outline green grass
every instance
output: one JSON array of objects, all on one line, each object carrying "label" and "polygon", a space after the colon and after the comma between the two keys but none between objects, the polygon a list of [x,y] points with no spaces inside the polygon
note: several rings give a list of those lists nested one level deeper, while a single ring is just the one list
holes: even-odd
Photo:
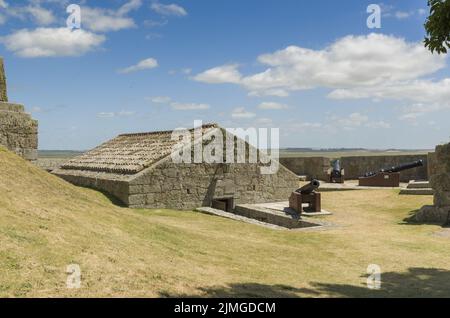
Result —
[{"label": "green grass", "polygon": [[[0,151],[0,271],[0,297],[99,297],[236,296],[312,297],[387,296],[450,296],[450,236],[434,235],[444,229],[435,225],[417,225],[403,221],[414,210],[432,201],[431,196],[399,196],[397,191],[387,190],[330,192],[323,193],[323,206],[335,214],[324,218],[336,225],[328,230],[304,231],[279,231],[199,213],[168,210],[133,210],[115,206],[104,196],[96,191],[75,187],[39,169],[8,152]],[[382,267],[382,290],[372,291],[365,287],[367,265],[374,263]],[[82,274],[81,289],[66,289],[66,267],[70,264],[79,264]]]}]

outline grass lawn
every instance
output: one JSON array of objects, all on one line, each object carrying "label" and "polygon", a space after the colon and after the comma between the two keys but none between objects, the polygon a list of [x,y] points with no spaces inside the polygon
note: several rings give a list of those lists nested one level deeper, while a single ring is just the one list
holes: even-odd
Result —
[{"label": "grass lawn", "polygon": [[[140,297],[195,296],[300,296],[305,297],[392,296],[450,296],[450,233],[436,225],[415,225],[404,221],[412,211],[432,202],[432,196],[399,196],[397,191],[386,190],[327,192],[322,195],[324,208],[335,213],[325,219],[337,225],[327,230],[305,231],[274,230],[198,213],[167,210],[133,210],[115,206],[103,195],[95,191],[75,187],[39,169],[4,150],[0,151],[0,296],[25,297],[136,296]],[[382,270],[382,290],[375,291],[366,288],[366,269],[369,264],[378,264]],[[79,264],[82,274],[81,289],[66,289],[66,267],[70,264]]]}]

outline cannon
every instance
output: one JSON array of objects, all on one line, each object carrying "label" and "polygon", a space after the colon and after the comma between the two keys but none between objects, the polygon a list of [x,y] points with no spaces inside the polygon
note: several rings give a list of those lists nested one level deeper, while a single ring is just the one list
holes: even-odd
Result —
[{"label": "cannon", "polygon": [[321,212],[321,194],[315,191],[320,187],[320,182],[314,179],[309,183],[298,189],[292,193],[289,199],[289,207],[294,210],[301,215],[304,211],[303,203],[307,205],[306,210],[309,212]]},{"label": "cannon", "polygon": [[363,176],[359,178],[359,185],[362,186],[392,187],[398,187],[400,184],[400,172],[406,170],[424,166],[423,160],[419,160],[414,162],[404,164],[383,169],[381,169],[377,172],[368,172]]},{"label": "cannon", "polygon": [[329,182],[332,183],[344,183],[344,169],[341,168],[341,165],[340,160],[336,159],[332,164],[332,167],[328,170]]}]

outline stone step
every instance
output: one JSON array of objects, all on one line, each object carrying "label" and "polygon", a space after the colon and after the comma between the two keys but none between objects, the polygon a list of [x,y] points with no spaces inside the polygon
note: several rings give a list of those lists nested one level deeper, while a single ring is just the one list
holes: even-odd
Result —
[{"label": "stone step", "polygon": [[402,189],[400,192],[401,195],[432,195],[434,194],[434,190],[431,188],[409,188],[405,189]]},{"label": "stone step", "polygon": [[305,228],[311,227],[320,226],[320,224],[309,222],[299,217],[299,215],[295,213],[289,213],[278,211],[273,210],[261,207],[257,207],[251,204],[247,205],[236,205],[234,212],[235,214],[262,222],[272,224],[290,229]]},{"label": "stone step", "polygon": [[413,181],[409,183],[407,187],[409,189],[427,189],[431,188],[429,181]]},{"label": "stone step", "polygon": [[204,213],[206,214],[213,215],[230,219],[238,221],[247,223],[261,226],[273,229],[285,229],[287,228],[259,221],[229,212],[224,211],[217,209],[209,207],[200,207],[196,209],[194,209],[198,212]]}]

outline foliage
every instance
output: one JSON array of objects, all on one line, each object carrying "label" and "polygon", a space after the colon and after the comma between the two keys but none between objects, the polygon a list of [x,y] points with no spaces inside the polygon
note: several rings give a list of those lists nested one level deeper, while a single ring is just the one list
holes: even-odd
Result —
[{"label": "foliage", "polygon": [[430,51],[434,53],[436,51],[438,54],[447,53],[447,51],[450,47],[450,0],[429,0],[428,4],[430,8],[430,15],[427,20],[425,24],[425,28],[427,33],[425,40],[425,45]]}]

